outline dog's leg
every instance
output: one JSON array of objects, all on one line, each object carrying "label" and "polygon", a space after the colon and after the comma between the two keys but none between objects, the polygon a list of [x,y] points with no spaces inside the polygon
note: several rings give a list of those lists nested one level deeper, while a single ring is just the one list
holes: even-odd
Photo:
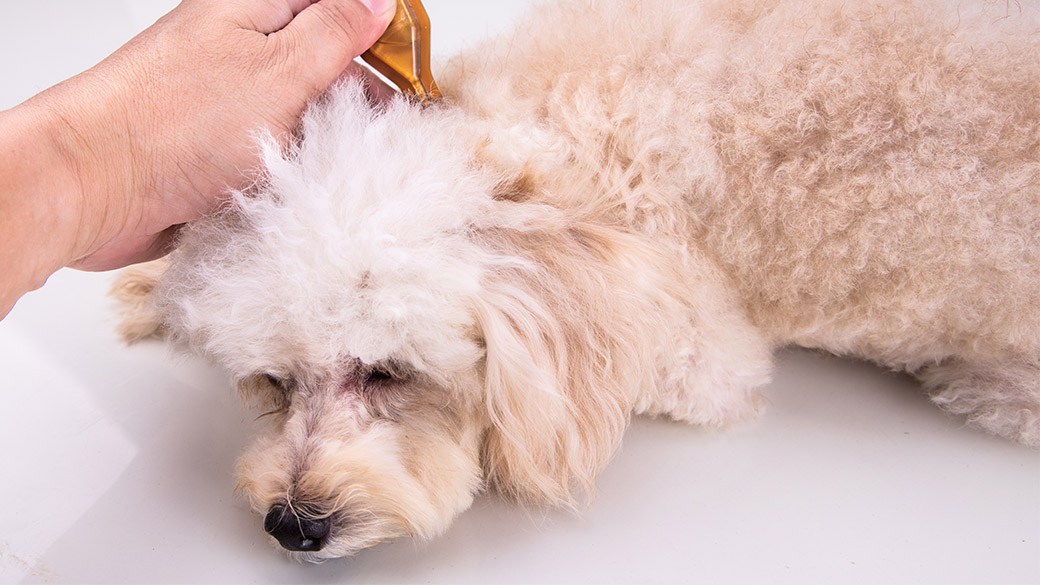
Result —
[{"label": "dog's leg", "polygon": [[132,343],[143,339],[163,336],[163,329],[160,317],[156,308],[152,302],[152,295],[156,281],[166,268],[167,263],[165,258],[127,268],[119,274],[109,294],[120,303],[122,311],[118,328],[118,333],[126,343]]},{"label": "dog's leg", "polygon": [[997,435],[1034,447],[1040,447],[1040,366],[1020,362],[1000,363],[974,363],[958,359],[954,359],[924,369],[917,374],[934,402],[950,413],[967,416],[968,423]]},{"label": "dog's leg", "polygon": [[765,402],[759,389],[770,381],[773,360],[771,347],[762,334],[737,313],[730,313],[728,318],[716,314],[710,322],[690,323],[677,331],[674,342],[661,356],[659,391],[636,411],[641,414],[665,415],[679,421],[710,428],[723,428],[758,418],[764,409]]}]

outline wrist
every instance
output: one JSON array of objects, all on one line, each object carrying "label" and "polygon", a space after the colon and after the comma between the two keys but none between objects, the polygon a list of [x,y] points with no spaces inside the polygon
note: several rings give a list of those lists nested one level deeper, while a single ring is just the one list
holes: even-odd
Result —
[{"label": "wrist", "polygon": [[126,194],[132,186],[131,165],[133,154],[126,143],[129,139],[116,88],[91,71],[54,87],[9,110],[0,112],[0,225],[0,266],[6,273],[0,281],[0,315],[4,315],[19,296],[42,285],[51,274],[92,253],[118,234],[130,217]]},{"label": "wrist", "polygon": [[70,265],[95,251],[115,236],[120,228],[126,225],[129,212],[126,194],[133,187],[131,138],[127,129],[119,95],[120,91],[92,70],[75,77],[38,95],[21,106],[33,112],[38,129],[41,148],[47,149],[54,185],[62,190],[53,194],[52,203],[62,209],[51,208],[55,217],[64,221],[62,227],[66,230],[59,267]]},{"label": "wrist", "polygon": [[50,124],[41,111],[26,103],[11,110],[0,112],[0,127],[4,128],[0,141],[0,216],[4,229],[0,237],[0,264],[7,272],[0,281],[3,286],[0,296],[0,315],[6,312],[17,297],[42,285],[48,277],[67,263],[73,251],[81,212],[80,188],[51,140]]}]

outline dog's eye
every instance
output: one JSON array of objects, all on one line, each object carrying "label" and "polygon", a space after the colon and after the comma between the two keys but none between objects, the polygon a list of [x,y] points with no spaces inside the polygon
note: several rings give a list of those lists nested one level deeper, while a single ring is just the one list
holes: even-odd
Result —
[{"label": "dog's eye", "polygon": [[265,373],[263,376],[266,381],[272,386],[284,392],[288,392],[291,388],[291,381],[269,373]]},{"label": "dog's eye", "polygon": [[371,414],[377,418],[395,421],[400,415],[403,402],[407,395],[407,385],[403,383],[411,380],[412,372],[405,366],[396,362],[386,361],[375,364],[362,366],[359,372],[360,386],[357,390],[357,395],[367,406]]},{"label": "dog's eye", "polygon": [[388,369],[378,368],[372,368],[367,373],[365,377],[365,384],[375,383],[388,382],[395,380],[397,378]]},{"label": "dog's eye", "polygon": [[239,381],[238,387],[244,398],[252,404],[267,410],[258,418],[285,413],[289,404],[291,392],[294,382],[289,378],[282,377],[275,374],[261,372]]},{"label": "dog's eye", "polygon": [[406,367],[396,362],[388,361],[366,366],[362,369],[362,380],[365,385],[385,385],[391,383],[400,381],[408,377]]}]

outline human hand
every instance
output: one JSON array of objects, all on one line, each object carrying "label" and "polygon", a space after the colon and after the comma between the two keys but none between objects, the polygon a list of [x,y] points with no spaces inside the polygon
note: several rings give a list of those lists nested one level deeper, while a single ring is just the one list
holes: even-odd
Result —
[{"label": "human hand", "polygon": [[177,226],[217,209],[229,188],[247,187],[259,162],[254,132],[264,127],[284,142],[290,135],[307,103],[352,66],[352,60],[377,40],[393,16],[395,0],[184,0],[179,6],[96,67],[49,90],[26,103],[48,127],[61,160],[71,176],[65,183],[80,192],[64,200],[75,208],[64,213],[77,223],[66,244],[65,263],[81,269],[106,270],[163,255]]}]

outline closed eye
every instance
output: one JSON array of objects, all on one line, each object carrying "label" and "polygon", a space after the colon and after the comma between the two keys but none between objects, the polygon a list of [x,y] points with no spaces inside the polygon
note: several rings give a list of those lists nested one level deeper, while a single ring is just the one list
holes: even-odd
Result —
[{"label": "closed eye", "polygon": [[287,379],[268,373],[263,374],[263,376],[268,383],[275,388],[283,392],[287,393],[292,390],[293,384],[292,380]]},{"label": "closed eye", "polygon": [[270,373],[259,373],[240,382],[239,389],[248,400],[267,410],[257,418],[262,418],[267,416],[284,414],[288,408],[290,400],[290,395],[295,386],[293,379]]},{"label": "closed eye", "polygon": [[398,420],[404,401],[408,395],[406,382],[411,379],[412,373],[407,367],[392,361],[386,361],[375,364],[363,366],[359,373],[361,382],[359,395],[374,416],[392,421]]},{"label": "closed eye", "polygon": [[371,386],[386,385],[404,380],[409,377],[409,370],[403,365],[393,361],[388,361],[366,366],[362,369],[362,378],[364,385],[373,385]]},{"label": "closed eye", "polygon": [[365,383],[374,383],[387,382],[395,380],[395,376],[387,370],[377,368],[369,371],[365,378]]}]

